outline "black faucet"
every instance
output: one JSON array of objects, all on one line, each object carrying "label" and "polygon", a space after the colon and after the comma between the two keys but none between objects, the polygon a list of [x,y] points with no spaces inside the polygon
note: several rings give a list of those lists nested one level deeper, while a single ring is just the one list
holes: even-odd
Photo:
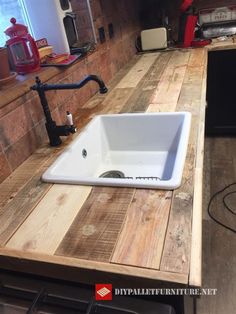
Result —
[{"label": "black faucet", "polygon": [[71,114],[67,111],[67,116],[70,123],[67,125],[62,125],[58,126],[52,118],[45,93],[45,91],[54,90],[77,89],[79,89],[85,85],[90,81],[94,81],[98,83],[99,87],[99,90],[101,94],[107,93],[108,90],[104,83],[98,76],[94,75],[89,75],[78,83],[66,84],[44,84],[40,81],[39,77],[36,77],[36,84],[31,87],[31,90],[34,90],[38,92],[46,119],[46,123],[45,124],[50,142],[50,146],[59,146],[62,142],[59,136],[67,136],[71,133],[76,133],[76,128],[73,124]]}]

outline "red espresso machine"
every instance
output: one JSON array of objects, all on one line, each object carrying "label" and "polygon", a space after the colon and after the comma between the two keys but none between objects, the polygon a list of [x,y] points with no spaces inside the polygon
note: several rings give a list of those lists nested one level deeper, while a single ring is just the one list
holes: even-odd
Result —
[{"label": "red espresso machine", "polygon": [[194,39],[195,35],[195,28],[197,24],[198,18],[198,13],[197,11],[192,4],[194,0],[184,0],[180,8],[181,14],[179,24],[178,45],[178,46],[182,48],[193,47],[199,47],[204,46],[210,44],[211,40],[196,40]]}]

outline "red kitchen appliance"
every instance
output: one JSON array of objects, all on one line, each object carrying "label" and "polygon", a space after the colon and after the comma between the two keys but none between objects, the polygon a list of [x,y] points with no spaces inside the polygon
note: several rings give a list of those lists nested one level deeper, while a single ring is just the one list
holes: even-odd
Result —
[{"label": "red kitchen appliance", "polygon": [[14,65],[16,72],[20,74],[24,74],[32,72],[38,70],[40,67],[40,60],[38,50],[35,42],[31,35],[28,33],[28,29],[25,25],[17,24],[15,18],[11,18],[10,22],[12,23],[12,26],[6,29],[5,34],[9,36],[10,38],[6,43],[10,51],[12,61]]},{"label": "red kitchen appliance", "polygon": [[181,14],[179,25],[179,36],[178,38],[179,46],[184,48],[189,47],[190,47],[192,42],[194,38],[195,28],[197,22],[198,16],[194,9],[192,5],[193,0],[184,0],[182,4],[180,9],[182,13]]},{"label": "red kitchen appliance", "polygon": [[182,48],[193,47],[199,47],[204,46],[210,44],[211,40],[204,40],[204,41],[197,39],[199,40],[194,40],[195,33],[195,29],[198,19],[198,14],[195,8],[192,6],[193,0],[183,0],[183,2],[180,8],[181,12],[179,27],[178,46]]}]

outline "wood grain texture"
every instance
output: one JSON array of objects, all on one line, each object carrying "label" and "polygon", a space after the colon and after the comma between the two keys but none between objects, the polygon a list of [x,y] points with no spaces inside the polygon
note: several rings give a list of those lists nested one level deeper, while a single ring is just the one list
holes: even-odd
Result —
[{"label": "wood grain texture", "polygon": [[15,196],[24,186],[35,174],[38,171],[40,171],[41,167],[47,160],[51,158],[50,152],[53,150],[48,147],[44,147],[37,150],[33,155],[29,157],[27,161],[20,166],[1,184],[0,203],[0,212],[2,211],[5,205],[13,200]]},{"label": "wood grain texture", "polygon": [[141,80],[145,75],[153,64],[160,53],[149,53],[151,54],[142,55],[140,59],[134,66],[130,71],[120,82],[117,86],[117,88],[132,88],[136,87]]},{"label": "wood grain texture", "polygon": [[[114,274],[127,276],[129,277],[148,279],[155,280],[156,282],[160,281],[164,281],[178,284],[178,287],[180,284],[186,285],[188,282],[188,276],[184,274],[165,272],[144,268],[140,268],[137,272],[137,267],[133,267],[124,265],[114,264],[98,261],[85,260],[71,257],[67,257],[63,256],[42,254],[37,254],[30,252],[24,252],[17,250],[2,248],[0,251],[0,263],[7,259],[11,258],[14,260],[18,260],[15,265],[24,264],[23,271],[27,271],[25,265],[28,265],[29,269],[33,261],[41,263],[45,266],[45,262],[55,266],[59,265],[63,265],[72,268],[76,267],[76,272],[80,273],[81,272],[85,273],[85,279],[83,275],[83,282],[90,284],[93,279],[96,284],[96,278],[99,277],[99,273],[102,272],[102,278],[100,275],[100,282],[106,278],[107,278],[106,274],[114,275]],[[38,270],[40,274],[45,276],[44,269],[46,268],[42,268]],[[61,274],[61,278],[66,279],[66,274]],[[81,276],[78,276],[78,281],[81,282]],[[113,276],[110,276],[110,280],[112,281]],[[25,260],[26,264],[23,263]],[[14,271],[16,268],[14,266]],[[91,276],[93,277],[91,280]]]},{"label": "wood grain texture", "polygon": [[[64,142],[59,148],[50,149],[47,147],[38,150],[35,157],[31,157],[18,169],[13,177],[8,178],[12,182],[12,186],[8,180],[8,179],[2,183],[4,193],[6,198],[1,201],[4,205],[0,210],[0,219],[5,222],[0,227],[0,245],[4,245],[16,231],[34,209],[37,204],[46,194],[52,186],[52,184],[42,183],[41,176],[55,159],[63,150],[66,144]],[[37,159],[42,155],[42,162],[37,163]],[[44,160],[44,154],[48,155]],[[25,175],[24,172],[28,172],[28,175]],[[19,185],[24,182],[26,184]]]},{"label": "wood grain texture", "polygon": [[54,185],[39,203],[31,214],[20,227],[7,244],[6,247],[25,251],[33,251],[42,253],[53,254],[62,240],[77,214],[90,193],[92,188],[87,186],[59,185]]},{"label": "wood grain texture", "polygon": [[165,103],[158,103],[152,104],[154,103],[149,104],[148,109],[147,107],[147,111],[148,113],[161,112],[174,112],[176,109],[176,103],[175,101],[173,102],[168,103],[168,102],[164,104]]},{"label": "wood grain texture", "polygon": [[[159,81],[169,62],[173,54],[173,52],[169,51],[162,53],[158,56],[156,60],[150,69],[148,75],[144,78],[146,82],[147,81]],[[157,83],[155,86],[156,89],[157,85]]]},{"label": "wood grain texture", "polygon": [[94,187],[90,195],[71,226],[60,245],[56,251],[56,255],[67,256],[90,260],[103,261],[109,261],[126,215],[127,210],[134,194],[135,189],[123,188]]},{"label": "wood grain texture", "polygon": [[168,52],[158,56],[156,60],[150,68],[149,70],[143,78],[135,88],[130,98],[126,102],[124,106],[121,111],[122,113],[129,112],[145,112],[150,106],[150,102],[154,91],[155,91],[156,87],[159,83],[159,81],[164,70],[172,55],[172,53]]},{"label": "wood grain texture", "polygon": [[153,81],[149,81],[145,82],[142,82],[136,87],[131,96],[126,102],[122,109],[120,113],[129,113],[133,112],[137,113],[146,111],[150,103],[150,100],[152,96],[153,90],[155,89],[156,83],[157,82],[153,83]]},{"label": "wood grain texture", "polygon": [[192,226],[191,248],[190,250],[191,254],[190,259],[190,268],[189,283],[191,286],[202,287],[202,192],[203,188],[202,184],[203,178],[203,172],[202,168],[195,168],[194,184],[195,186],[194,190],[193,203]]},{"label": "wood grain texture", "polygon": [[193,194],[193,181],[194,159],[194,151],[193,147],[189,147],[189,151],[186,159],[184,171],[182,181],[180,188],[176,189],[173,197],[166,237],[161,261],[161,265],[160,269],[163,271],[169,271],[182,273],[189,274],[190,253],[191,233],[192,214]]},{"label": "wood grain texture", "polygon": [[[194,183],[199,184],[194,180],[194,175],[196,167],[196,161],[199,157],[197,156],[202,153],[202,147],[198,147],[198,138],[202,138],[202,125],[199,126],[200,109],[202,105],[204,112],[204,104],[202,104],[203,78],[205,67],[203,66],[205,58],[205,54],[199,54],[199,53],[189,58],[189,63],[186,68],[186,71],[182,86],[178,103],[176,107],[176,111],[182,111],[188,109],[192,114],[191,131],[189,141],[188,149],[182,181],[180,188],[174,191],[174,195],[170,214],[170,218],[168,226],[166,239],[161,262],[161,270],[185,273],[189,273],[190,269],[191,253],[192,210],[194,202],[198,207],[199,201],[196,197],[202,197],[196,193],[194,195]],[[200,263],[198,263],[198,268],[196,281],[201,282],[201,275],[199,271],[201,268]],[[195,231],[199,223],[199,216],[195,213],[193,218],[198,219],[194,221]],[[200,238],[197,244],[197,239],[195,237],[194,245],[199,244],[198,248],[202,247]],[[198,190],[196,186],[196,191],[201,192],[201,185]],[[199,249],[197,255],[199,261]],[[197,179],[199,180],[199,171]],[[193,104],[197,104],[197,106],[193,106]],[[195,267],[192,263],[191,267]]]},{"label": "wood grain texture", "polygon": [[187,64],[190,56],[190,52],[181,52],[175,51],[171,56],[167,65],[162,75],[161,76],[160,81],[155,91],[151,100],[151,104],[165,104],[169,103],[173,104],[177,103],[180,94],[181,88],[185,75]]},{"label": "wood grain texture", "polygon": [[37,204],[43,197],[51,187],[51,184],[42,183],[40,179],[41,174],[37,174],[31,179],[29,183],[25,185],[23,189],[15,197],[11,202],[4,207],[0,214],[0,221],[4,222],[0,224],[0,245],[3,246],[16,231],[19,227],[30,214],[34,208]]},{"label": "wood grain texture", "polygon": [[[192,225],[191,251],[190,266],[189,284],[192,286],[196,286],[200,287],[202,284],[202,221],[203,191],[203,173],[204,151],[205,125],[205,119],[206,97],[207,73],[207,68],[206,59],[202,53],[202,58],[197,58],[203,61],[200,63],[206,66],[203,69],[203,76],[201,94],[201,104],[199,112],[198,134],[197,137],[197,154],[195,164],[194,187]],[[196,64],[200,66],[199,62]]]},{"label": "wood grain texture", "polygon": [[137,189],[127,213],[126,219],[113,254],[111,261],[114,263],[129,265],[148,268],[159,269],[163,246],[169,214],[172,192],[169,191],[145,190]]}]

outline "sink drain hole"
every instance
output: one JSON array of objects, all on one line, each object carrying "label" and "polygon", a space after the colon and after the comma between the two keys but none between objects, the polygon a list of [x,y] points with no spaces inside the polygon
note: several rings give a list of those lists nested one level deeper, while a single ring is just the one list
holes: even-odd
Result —
[{"label": "sink drain hole", "polygon": [[107,171],[101,174],[99,177],[104,178],[125,178],[125,176],[123,172],[116,170],[109,170],[111,171]]}]

